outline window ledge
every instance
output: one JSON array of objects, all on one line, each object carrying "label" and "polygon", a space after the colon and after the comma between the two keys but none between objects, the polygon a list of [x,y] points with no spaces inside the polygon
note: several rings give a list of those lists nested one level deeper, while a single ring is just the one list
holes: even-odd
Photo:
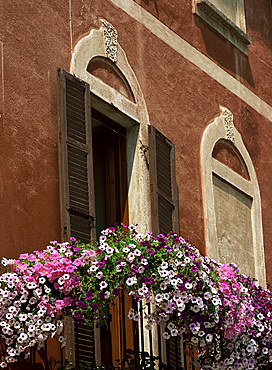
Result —
[{"label": "window ledge", "polygon": [[248,45],[251,44],[251,38],[236,25],[227,17],[215,6],[208,0],[194,0],[194,7],[193,11],[208,25],[231,43],[245,54],[248,55]]}]

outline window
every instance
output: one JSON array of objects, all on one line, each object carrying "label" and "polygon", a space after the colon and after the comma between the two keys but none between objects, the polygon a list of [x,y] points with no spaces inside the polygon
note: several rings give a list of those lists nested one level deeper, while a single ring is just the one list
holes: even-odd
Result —
[{"label": "window", "polygon": [[206,242],[207,252],[210,257],[222,263],[235,263],[241,272],[258,279],[259,283],[265,286],[265,269],[262,228],[260,192],[256,175],[252,162],[239,133],[234,126],[232,113],[227,108],[222,108],[222,115],[216,119],[204,130],[201,146],[201,157],[203,184],[205,217],[206,225]]},{"label": "window", "polygon": [[[60,69],[61,101],[60,154],[62,209],[62,221],[63,239],[73,236],[85,242],[96,239],[101,230],[117,222],[129,223],[128,199],[129,195],[128,188],[132,175],[132,171],[127,158],[128,147],[127,142],[129,128],[119,124],[104,114],[91,107],[91,93],[89,85],[64,71]],[[165,346],[160,337],[159,333],[151,333],[145,334],[142,322],[140,330],[141,335],[137,335],[136,324],[127,318],[128,307],[132,304],[127,294],[122,294],[119,298],[118,304],[110,309],[111,319],[94,332],[88,325],[74,327],[75,342],[74,361],[95,362],[104,366],[115,367],[119,364],[117,360],[123,358],[127,349],[147,351],[151,354],[158,354],[161,364],[166,361],[171,369],[178,368],[181,355],[181,345],[180,340],[174,339],[166,344],[168,358],[164,359],[161,348]],[[178,232],[178,194],[175,175],[175,162],[174,145],[158,131],[150,125],[149,130],[149,159],[142,158],[150,173],[151,187],[153,229],[155,233],[166,233],[172,231]],[[159,338],[159,347],[154,339],[154,335]],[[136,146],[129,148],[135,152]],[[103,355],[99,354],[102,347]],[[176,357],[177,352],[180,356]]]},{"label": "window", "polygon": [[244,0],[233,0],[229,1],[221,0],[210,0],[211,4],[212,4],[223,14],[238,27],[243,31],[246,32],[245,16],[244,5]]},{"label": "window", "polygon": [[198,15],[201,20],[223,37],[235,46],[241,51],[247,55],[247,46],[251,43],[251,39],[246,34],[246,26],[244,4],[244,0],[233,0],[229,1],[221,0],[193,0],[193,12]]},{"label": "window", "polygon": [[[91,96],[89,85],[69,74],[64,71],[60,71],[62,109],[61,130],[61,163],[63,206],[62,214],[63,238],[67,240],[70,235],[84,242],[94,241],[101,230],[116,223],[121,222],[128,224],[128,205],[127,157],[126,128],[93,109],[90,104]],[[119,304],[111,308],[112,319],[102,325],[95,341],[92,329],[86,325],[82,326],[75,326],[75,362],[81,361],[95,363],[96,357],[95,347],[103,348],[103,355],[100,360],[103,366],[117,366],[116,360],[123,358],[127,347],[133,350],[133,323],[127,317],[129,298],[123,294],[119,300]]]},{"label": "window", "polygon": [[[115,222],[140,223],[139,232],[146,232],[151,230],[155,233],[174,231],[178,232],[178,194],[175,176],[175,146],[165,137],[149,124],[149,118],[143,95],[136,77],[127,60],[126,54],[119,44],[117,49],[117,31],[106,20],[102,20],[100,29],[94,29],[76,44],[72,57],[71,68],[73,75],[60,69],[60,155],[62,234],[64,241],[72,235],[84,241],[94,239],[104,227]],[[168,344],[160,337],[160,326],[149,331],[145,330],[143,321],[139,322],[138,327],[128,321],[126,310],[129,298],[124,294],[119,301],[119,306],[111,309],[112,319],[99,329],[92,330],[88,327],[75,327],[67,317],[66,330],[67,342],[66,357],[74,363],[78,360],[116,366],[116,360],[124,355],[126,348],[132,348],[136,351],[145,351],[159,358],[160,366],[175,370],[179,366],[182,353],[182,342],[175,340]],[[151,304],[148,310],[152,310]]]}]

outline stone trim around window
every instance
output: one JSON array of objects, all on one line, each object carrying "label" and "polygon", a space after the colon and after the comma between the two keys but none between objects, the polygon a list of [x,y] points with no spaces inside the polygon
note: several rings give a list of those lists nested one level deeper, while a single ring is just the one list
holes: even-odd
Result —
[{"label": "stone trim around window", "polygon": [[[193,12],[199,16],[206,24],[218,33],[241,51],[246,55],[248,54],[248,45],[252,42],[250,37],[245,33],[245,26],[243,30],[216,7],[211,1],[207,0],[193,0]],[[243,13],[243,18],[245,17]]]},{"label": "stone trim around window", "polygon": [[[92,103],[92,107],[106,116],[127,128],[127,163],[130,179],[128,193],[129,222],[134,224],[137,220],[141,226],[137,227],[139,232],[144,233],[151,229],[151,205],[149,185],[149,172],[145,157],[142,153],[143,146],[148,147],[148,128],[150,124],[149,117],[143,93],[136,76],[129,63],[125,52],[117,40],[117,30],[109,22],[104,19],[100,19],[100,29],[91,29],[89,33],[80,39],[74,47],[70,67],[70,73],[85,82],[89,84],[91,93]],[[130,100],[105,82],[88,72],[88,66],[90,61],[100,59],[108,58],[114,64],[116,69],[125,80],[132,92],[135,101]],[[69,338],[69,346],[66,346],[66,358],[74,363],[75,361],[75,349],[72,323],[67,318],[66,327],[67,338]],[[94,329],[95,349],[95,356],[97,365],[101,365],[100,331],[96,328]],[[157,356],[157,332],[154,326],[153,334],[155,339],[152,343],[153,349],[153,354]],[[148,332],[143,334],[148,338]],[[148,344],[147,339],[144,343]]]},{"label": "stone trim around window", "polygon": [[[201,158],[202,178],[206,237],[206,252],[209,257],[218,261],[219,259],[219,249],[217,231],[216,215],[214,191],[213,180],[215,176],[236,189],[252,200],[251,212],[252,238],[253,245],[252,254],[254,257],[254,273],[255,277],[262,286],[266,287],[266,273],[264,253],[262,219],[260,192],[256,173],[251,159],[240,134],[233,123],[232,114],[228,109],[220,106],[222,114],[207,126],[203,134],[201,145]],[[249,175],[249,181],[222,163],[212,157],[214,147],[220,139],[230,140],[240,154],[247,168]],[[233,140],[228,139],[228,132],[229,120],[232,124]],[[247,264],[247,260],[244,260],[245,264]],[[240,268],[244,266],[237,266]]]}]

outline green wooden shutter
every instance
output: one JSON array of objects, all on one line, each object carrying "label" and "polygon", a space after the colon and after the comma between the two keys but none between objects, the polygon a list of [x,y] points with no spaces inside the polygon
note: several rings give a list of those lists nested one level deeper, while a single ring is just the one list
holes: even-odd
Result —
[{"label": "green wooden shutter", "polygon": [[90,93],[89,85],[60,69],[59,73],[60,81],[60,115],[60,173],[62,200],[62,234],[63,240],[67,240],[71,236],[75,237],[83,242],[88,242],[95,237],[94,219],[95,213],[93,175],[92,143],[91,128],[91,116]]},{"label": "green wooden shutter", "polygon": [[[72,236],[81,241],[87,243],[95,238],[94,218],[95,214],[93,174],[92,137],[90,93],[89,85],[64,71],[59,69],[60,101],[60,148],[59,152],[60,162],[60,178],[61,208],[62,240],[68,240]],[[92,363],[95,363],[94,336],[93,329],[87,325],[79,326],[75,325],[75,357],[77,365],[80,361]]]},{"label": "green wooden shutter", "polygon": [[173,143],[152,126],[150,126],[149,131],[150,167],[151,200],[152,218],[152,232],[155,234],[161,233],[166,234],[171,231],[179,233],[178,207],[178,190],[176,182],[175,159],[175,147]]}]

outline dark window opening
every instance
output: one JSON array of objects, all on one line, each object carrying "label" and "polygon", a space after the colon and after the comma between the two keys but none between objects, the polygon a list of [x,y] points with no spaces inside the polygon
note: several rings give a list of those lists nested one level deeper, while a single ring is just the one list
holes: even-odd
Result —
[{"label": "dark window opening", "polygon": [[99,237],[101,230],[120,222],[128,223],[127,186],[126,142],[126,129],[93,109],[92,113],[93,157],[94,179],[96,219],[96,227],[97,237]]},{"label": "dark window opening", "polygon": [[[128,192],[127,179],[127,158],[126,154],[127,148],[127,129],[95,110],[92,111],[93,162],[94,174],[95,208],[96,210],[96,233],[98,239],[102,230],[115,224],[123,223],[128,225],[128,205],[127,196]],[[102,365],[109,369],[118,366],[118,359],[120,364],[128,348],[133,350],[133,323],[128,319],[127,315],[131,302],[131,298],[125,293],[121,291],[120,296],[115,305],[110,307],[110,319],[100,328],[101,354]]]}]

